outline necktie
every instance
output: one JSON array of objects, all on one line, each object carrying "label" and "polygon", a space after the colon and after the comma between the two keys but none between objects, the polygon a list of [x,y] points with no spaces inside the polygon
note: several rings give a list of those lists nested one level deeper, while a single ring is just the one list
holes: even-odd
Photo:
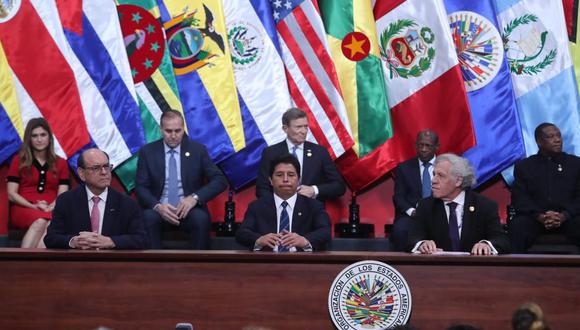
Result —
[{"label": "necktie", "polygon": [[98,206],[99,201],[100,203],[100,197],[96,196],[92,196],[93,205],[90,216],[91,224],[91,228],[92,232],[98,233],[99,229],[100,221],[100,212]]},{"label": "necktie", "polygon": [[424,164],[423,162],[424,169],[422,177],[422,198],[425,198],[431,196],[431,178],[429,172],[429,168],[431,164],[429,162],[425,162]]},{"label": "necktie", "polygon": [[[285,230],[290,232],[289,221],[289,216],[287,211],[286,208],[289,204],[285,201],[281,202],[282,210],[280,216],[280,224],[279,228],[280,228],[279,232],[281,233]],[[283,246],[281,245],[279,246],[278,247],[278,252],[288,252],[289,250],[287,246]]]},{"label": "necktie", "polygon": [[451,242],[453,251],[459,251],[460,246],[459,231],[457,217],[456,212],[456,208],[458,204],[454,202],[451,202],[447,204],[449,207],[449,235]]},{"label": "necktie", "polygon": [[293,146],[292,149],[292,155],[296,158],[298,158],[296,151],[297,151],[298,146]]},{"label": "necktie", "polygon": [[177,166],[176,159],[174,155],[177,152],[173,149],[169,150],[170,155],[168,165],[168,203],[176,207],[179,202],[178,189]]}]

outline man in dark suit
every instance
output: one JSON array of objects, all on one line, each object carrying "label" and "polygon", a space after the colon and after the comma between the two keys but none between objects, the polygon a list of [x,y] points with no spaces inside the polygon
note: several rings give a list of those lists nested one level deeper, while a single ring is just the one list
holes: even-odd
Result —
[{"label": "man in dark suit", "polygon": [[562,151],[563,142],[560,130],[553,123],[542,123],[535,129],[535,138],[539,149],[538,153],[516,163],[514,170],[515,180],[512,187],[512,204],[516,211],[516,215],[509,225],[509,230],[513,253],[525,253],[539,235],[543,233],[558,233],[567,236],[570,241],[580,246],[580,158]]},{"label": "man in dark suit", "polygon": [[170,110],[163,113],[160,120],[160,126],[163,139],[153,142],[142,147],[140,151],[136,176],[136,193],[139,202],[144,209],[144,217],[146,229],[150,237],[152,249],[162,249],[161,236],[164,226],[172,225],[190,234],[190,245],[192,249],[207,249],[209,245],[209,236],[211,221],[206,203],[227,188],[227,182],[221,171],[211,160],[206,149],[203,145],[190,140],[185,134],[183,117],[178,111]]},{"label": "man in dark suit", "polygon": [[300,165],[297,159],[289,153],[275,158],[271,163],[269,175],[274,192],[263,196],[252,202],[248,207],[242,224],[236,234],[237,242],[253,250],[272,250],[280,252],[307,251],[319,250],[330,240],[331,234],[329,218],[323,207],[322,203],[314,199],[304,197],[296,192],[300,178]]},{"label": "man in dark suit", "polygon": [[277,144],[268,147],[263,151],[258,175],[256,183],[256,195],[258,198],[272,193],[272,188],[268,176],[270,163],[278,156],[290,153],[296,157],[302,167],[301,180],[298,186],[298,193],[309,198],[317,198],[322,201],[342,196],[346,190],[346,186],[328,152],[325,148],[305,140],[308,133],[308,121],[306,113],[297,108],[291,108],[284,113],[282,117],[282,127],[287,136],[285,140]]},{"label": "man in dark suit", "polygon": [[458,251],[469,252],[474,255],[488,255],[509,252],[509,242],[500,225],[497,203],[470,190],[471,186],[475,184],[475,176],[469,162],[465,159],[453,154],[443,154],[436,158],[432,186],[432,197],[420,200],[410,229],[408,251],[426,254],[431,254],[442,250],[447,251]]},{"label": "man in dark suit", "polygon": [[431,196],[431,183],[436,153],[439,147],[439,139],[437,134],[431,130],[424,130],[417,133],[416,146],[415,144],[417,156],[398,165],[395,171],[394,180],[395,180],[393,200],[395,208],[395,217],[392,230],[390,237],[395,251],[405,251],[407,244],[408,233],[419,199]]},{"label": "man in dark suit", "polygon": [[133,199],[110,188],[112,166],[107,155],[99,149],[89,149],[81,154],[78,160],[78,175],[84,183],[75,189],[64,193],[59,196],[56,202],[52,220],[48,228],[44,241],[47,248],[70,248],[87,250],[92,249],[148,249],[149,242],[144,228],[141,211],[138,205]]}]

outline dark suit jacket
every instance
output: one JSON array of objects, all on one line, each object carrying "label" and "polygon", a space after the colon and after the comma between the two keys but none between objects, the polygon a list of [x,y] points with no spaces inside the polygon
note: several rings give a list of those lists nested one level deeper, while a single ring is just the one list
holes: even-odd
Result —
[{"label": "dark suit jacket", "polygon": [[[507,237],[501,227],[499,219],[497,203],[472,191],[466,191],[465,202],[463,213],[463,222],[461,234],[460,250],[466,252],[470,252],[474,245],[482,240],[486,240],[490,241],[499,253],[509,253],[509,243]],[[411,251],[418,241],[425,240],[434,240],[438,248],[448,251],[452,249],[448,231],[449,229],[447,217],[443,200],[431,197],[420,200],[414,220],[412,224],[408,242],[408,250]]]},{"label": "dark suit jacket", "polygon": [[418,157],[413,158],[401,163],[396,167],[394,179],[395,180],[393,200],[395,207],[395,218],[399,217],[403,215],[407,216],[408,215],[404,212],[410,208],[416,208],[418,202],[421,198],[422,194],[422,185]]},{"label": "dark suit jacket", "polygon": [[[106,202],[101,234],[110,237],[115,244],[115,249],[145,249],[149,247],[149,241],[144,226],[141,210],[136,202],[128,196],[109,188]],[[87,194],[85,186],[81,185],[75,189],[64,193],[58,196],[52,215],[53,217],[48,228],[44,241],[48,248],[64,248],[68,249],[70,240],[82,231],[91,231],[91,225]]]},{"label": "dark suit jacket", "polygon": [[[180,149],[180,158],[182,187],[185,196],[196,193],[202,206],[227,188],[227,181],[221,171],[210,159],[206,149],[203,145],[190,140],[187,136],[184,136]],[[165,153],[163,140],[158,140],[142,147],[139,153],[138,166],[136,176],[136,185],[135,190],[138,200],[142,207],[152,209],[159,201],[163,191],[165,180]]]},{"label": "dark suit jacket", "polygon": [[517,213],[534,217],[549,210],[566,213],[571,217],[580,216],[580,158],[566,153],[562,153],[551,158],[540,154],[533,155],[516,163],[514,170],[514,183],[512,187],[512,204],[515,208]]},{"label": "dark suit jacket", "polygon": [[[330,240],[331,236],[330,221],[328,215],[319,201],[298,195],[296,203],[293,211],[291,231],[296,233],[306,238],[310,243],[314,250],[320,250]],[[242,224],[236,233],[236,238],[237,242],[252,249],[257,239],[263,235],[277,232],[277,210],[274,199],[273,194],[271,193],[252,202],[248,207]]]},{"label": "dark suit jacket", "polygon": [[[306,141],[304,144],[304,150],[303,165],[301,183],[305,185],[317,185],[319,192],[318,199],[322,201],[326,199],[340,197],[346,190],[346,186],[328,152],[325,148],[313,143]],[[258,175],[256,183],[256,197],[260,197],[272,194],[272,188],[269,181],[269,170],[271,161],[277,157],[289,153],[286,140],[277,144],[270,146],[263,151]],[[311,157],[308,155],[310,150]]]}]

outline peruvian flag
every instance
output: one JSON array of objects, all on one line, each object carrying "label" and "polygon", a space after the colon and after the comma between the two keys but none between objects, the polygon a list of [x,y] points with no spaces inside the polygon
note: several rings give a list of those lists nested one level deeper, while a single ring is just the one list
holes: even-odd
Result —
[{"label": "peruvian flag", "polygon": [[416,156],[415,143],[417,132],[428,128],[434,130],[440,137],[440,152],[450,152],[461,154],[475,145],[475,137],[467,98],[458,60],[449,29],[449,25],[443,3],[439,0],[400,0],[396,1],[377,1],[374,12],[391,114],[394,136],[360,161],[352,151],[346,154],[338,160],[338,166],[353,191],[359,191],[374,181],[380,173],[361,169],[371,167],[366,164],[381,164],[382,168],[393,169],[398,163]]}]

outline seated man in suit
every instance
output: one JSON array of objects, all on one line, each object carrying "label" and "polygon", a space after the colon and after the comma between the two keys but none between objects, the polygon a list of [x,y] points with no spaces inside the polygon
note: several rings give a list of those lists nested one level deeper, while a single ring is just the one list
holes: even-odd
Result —
[{"label": "seated man in suit", "polygon": [[539,235],[543,233],[559,233],[565,235],[574,243],[580,246],[580,158],[562,151],[563,142],[559,128],[551,123],[541,123],[535,130],[535,138],[539,149],[538,153],[516,163],[514,170],[515,180],[512,187],[512,204],[516,211],[516,215],[509,225],[509,232],[513,253],[525,253]]},{"label": "seated man in suit", "polygon": [[75,189],[61,194],[56,201],[52,219],[44,239],[45,245],[49,248],[70,248],[87,250],[104,249],[146,249],[150,245],[144,227],[141,210],[136,202],[129,197],[110,188],[112,166],[106,153],[97,149],[90,149],[83,152],[78,160],[78,175],[84,183]]},{"label": "seated man in suit", "polygon": [[136,176],[136,194],[139,202],[144,209],[144,216],[145,226],[150,238],[152,249],[162,249],[161,236],[164,226],[176,226],[181,230],[189,233],[190,239],[190,248],[195,249],[207,249],[209,245],[209,240],[211,221],[206,203],[227,188],[227,181],[219,168],[212,162],[204,145],[194,142],[185,135],[184,126],[184,120],[180,112],[174,110],[170,110],[163,113],[160,120],[160,127],[163,138],[142,147],[140,151]]},{"label": "seated man in suit", "polygon": [[407,244],[407,238],[412,219],[414,217],[418,201],[422,198],[431,197],[431,183],[436,153],[439,147],[439,139],[437,134],[431,130],[423,130],[418,133],[415,145],[417,156],[398,165],[395,171],[394,180],[395,180],[393,200],[395,208],[395,219],[390,237],[395,251],[405,251]]},{"label": "seated man in suit", "polygon": [[237,242],[254,250],[272,250],[280,252],[297,251],[311,251],[321,249],[330,240],[331,234],[329,218],[321,203],[314,199],[307,198],[297,193],[297,189],[300,178],[300,165],[297,159],[289,153],[275,158],[271,163],[269,176],[274,192],[263,196],[252,202],[248,207],[242,224],[236,234]]},{"label": "seated man in suit", "polygon": [[444,154],[436,157],[432,186],[432,197],[422,199],[419,203],[410,229],[408,251],[426,254],[431,254],[441,250],[470,252],[475,255],[488,255],[500,253],[507,253],[509,249],[509,242],[500,225],[497,203],[470,190],[471,186],[475,184],[475,176],[469,163],[466,159],[453,154]]},{"label": "seated man in suit", "polygon": [[278,156],[290,153],[297,158],[302,168],[301,181],[298,186],[298,193],[309,198],[317,198],[322,201],[331,198],[336,198],[342,196],[346,190],[346,186],[328,152],[325,148],[305,140],[308,133],[308,120],[305,112],[297,108],[291,108],[282,115],[282,128],[288,137],[279,143],[268,147],[263,151],[256,183],[256,194],[257,198],[272,194],[272,189],[268,176],[270,163]]}]

